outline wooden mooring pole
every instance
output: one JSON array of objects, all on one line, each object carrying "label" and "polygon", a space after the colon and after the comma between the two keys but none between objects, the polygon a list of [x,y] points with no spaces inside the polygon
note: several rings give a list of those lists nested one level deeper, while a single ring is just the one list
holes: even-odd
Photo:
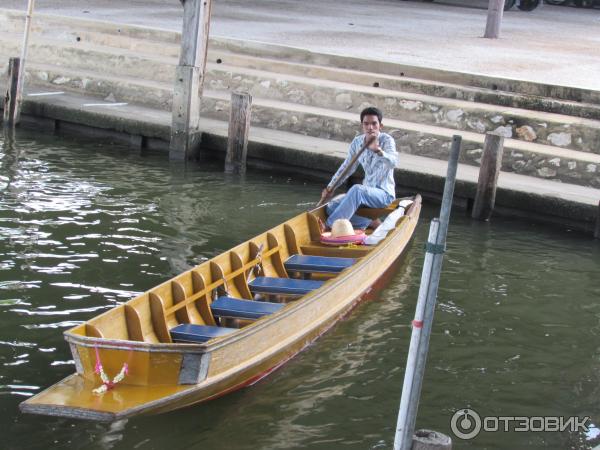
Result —
[{"label": "wooden mooring pole", "polygon": [[504,136],[488,133],[485,137],[484,145],[479,174],[478,181],[477,190],[471,215],[473,219],[488,221],[490,218],[494,209],[498,178],[502,161]]},{"label": "wooden mooring pole", "polygon": [[[452,203],[461,143],[461,136],[453,136],[439,219],[432,220],[428,237],[420,287],[416,307],[407,359],[393,450],[409,450],[414,447],[415,438],[414,433],[422,384],[424,375],[440,278]],[[447,446],[429,447],[439,450],[451,448]]]},{"label": "wooden mooring pole", "polygon": [[252,98],[250,94],[242,92],[232,92],[230,105],[231,105],[229,121],[227,150],[225,164],[225,172],[243,174],[246,170],[246,165],[248,138],[250,127]]},{"label": "wooden mooring pole", "polygon": [[499,38],[501,25],[505,3],[505,0],[489,0],[488,11],[485,33],[483,38],[490,38],[494,39]]},{"label": "wooden mooring pole", "polygon": [[22,102],[24,86],[25,67],[28,49],[28,44],[30,33],[35,0],[28,0],[28,6],[25,21],[23,40],[22,44],[20,62],[18,70],[17,99],[16,109],[14,115],[14,124],[18,124],[20,120]]},{"label": "wooden mooring pole", "polygon": [[169,155],[171,160],[185,160],[191,157],[192,149],[199,126],[200,118],[200,105],[206,64],[212,0],[181,0],[184,8],[180,58],[179,64],[176,69],[176,78],[174,88],[172,115],[172,124]]},{"label": "wooden mooring pole", "polygon": [[28,5],[25,20],[24,32],[20,58],[9,58],[8,83],[6,94],[4,98],[4,105],[3,122],[5,127],[13,127],[19,123],[20,119],[23,94],[24,85],[25,65],[28,49],[28,45],[35,0],[28,0]]},{"label": "wooden mooring pole", "polygon": [[14,127],[18,122],[18,83],[20,63],[20,58],[9,58],[8,79],[8,86],[4,100],[3,123],[5,127]]}]

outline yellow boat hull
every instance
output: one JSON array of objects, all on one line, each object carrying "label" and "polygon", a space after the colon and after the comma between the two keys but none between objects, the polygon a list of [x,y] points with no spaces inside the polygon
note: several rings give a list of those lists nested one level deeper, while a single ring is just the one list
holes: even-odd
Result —
[{"label": "yellow boat hull", "polygon": [[[323,208],[302,214],[226,252],[110,311],[66,332],[65,337],[71,348],[78,372],[20,404],[23,412],[105,421],[145,414],[166,412],[217,397],[257,381],[284,363],[321,335],[384,279],[410,241],[418,220],[421,204],[420,197],[416,196],[413,204],[391,233],[374,247],[340,248],[323,246],[318,243],[318,216],[323,217]],[[249,299],[247,284],[257,260],[266,275],[284,277],[288,275],[282,265],[284,259],[294,253],[358,258],[356,263],[335,276],[325,278],[323,286],[289,303],[277,312],[250,323],[241,321],[237,331],[201,344],[183,344],[171,342],[167,329],[180,323],[216,324],[210,312],[210,291],[217,285],[227,286],[230,295]],[[93,392],[103,383],[98,372],[98,363],[110,380],[126,366],[127,374],[103,393]],[[260,245],[269,249],[263,258],[255,254]]]}]

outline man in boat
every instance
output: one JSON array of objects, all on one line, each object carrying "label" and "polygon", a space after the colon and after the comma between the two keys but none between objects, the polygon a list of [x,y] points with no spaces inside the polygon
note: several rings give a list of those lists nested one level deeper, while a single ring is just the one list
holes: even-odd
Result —
[{"label": "man in boat", "polygon": [[[365,176],[362,184],[352,186],[344,197],[333,199],[327,206],[328,219],[326,223],[327,227],[331,228],[336,219],[349,219],[355,229],[366,229],[371,223],[371,219],[354,214],[359,207],[382,208],[390,204],[395,197],[394,169],[396,165],[398,156],[394,139],[389,134],[382,132],[382,113],[378,108],[368,107],[363,110],[360,115],[363,133],[351,141],[347,157],[322,193],[323,200],[331,197],[333,190],[347,179],[358,168],[359,162],[363,168]],[[363,148],[367,144],[367,146],[358,157],[354,158]]]}]

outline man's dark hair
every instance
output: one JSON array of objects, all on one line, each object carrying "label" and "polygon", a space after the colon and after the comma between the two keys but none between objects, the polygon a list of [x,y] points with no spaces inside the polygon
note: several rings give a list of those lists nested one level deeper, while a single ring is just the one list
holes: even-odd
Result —
[{"label": "man's dark hair", "polygon": [[374,115],[378,117],[379,123],[382,123],[382,120],[383,116],[381,110],[375,107],[368,107],[364,109],[363,109],[361,113],[360,114],[361,124],[365,116],[370,115]]}]

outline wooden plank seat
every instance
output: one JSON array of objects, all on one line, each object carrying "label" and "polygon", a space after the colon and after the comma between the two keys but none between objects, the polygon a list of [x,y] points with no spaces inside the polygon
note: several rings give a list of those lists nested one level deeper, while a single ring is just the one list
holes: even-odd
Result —
[{"label": "wooden plank seat", "polygon": [[246,300],[225,296],[221,296],[211,303],[211,310],[213,315],[217,317],[237,319],[241,319],[254,320],[273,313],[286,306],[280,303],[274,303]]},{"label": "wooden plank seat", "polygon": [[322,286],[324,282],[322,281],[285,278],[267,277],[257,277],[248,283],[251,292],[255,293],[279,295],[304,295]]},{"label": "wooden plank seat", "polygon": [[180,324],[170,330],[170,334],[173,342],[182,343],[203,343],[213,338],[226,335],[238,330],[235,328],[231,328],[192,324]]},{"label": "wooden plank seat", "polygon": [[353,258],[304,255],[295,254],[291,256],[285,261],[284,266],[288,272],[313,273],[320,273],[333,274],[338,273],[354,264],[357,260]]}]

